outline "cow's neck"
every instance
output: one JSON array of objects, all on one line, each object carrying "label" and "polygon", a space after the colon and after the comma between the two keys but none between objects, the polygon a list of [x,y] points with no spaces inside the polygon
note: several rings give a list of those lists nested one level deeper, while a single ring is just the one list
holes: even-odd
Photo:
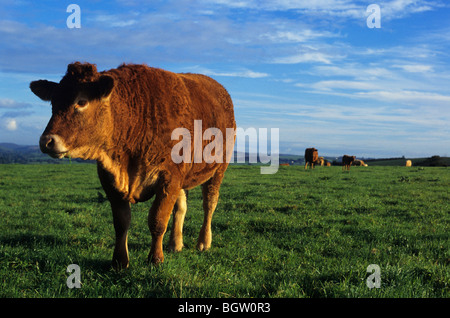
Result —
[{"label": "cow's neck", "polygon": [[123,198],[133,203],[141,199],[143,191],[156,181],[158,174],[160,170],[157,165],[152,164],[157,158],[148,157],[148,153],[144,151],[138,155],[132,153],[128,150],[123,151],[117,148],[107,153],[105,152],[98,160],[104,169],[110,173],[113,178],[114,186],[118,192],[120,192]]},{"label": "cow's neck", "polygon": [[111,98],[111,118],[112,122],[110,135],[105,140],[109,141],[104,147],[104,151],[98,160],[104,168],[113,176],[115,188],[129,201],[133,202],[133,198],[137,196],[136,191],[140,191],[143,182],[152,177],[155,172],[152,166],[152,161],[157,158],[152,158],[151,149],[155,148],[153,137],[154,133],[154,126],[151,121],[155,116],[155,110],[151,103],[144,103],[141,101],[140,105],[147,105],[141,107],[125,104],[124,99],[120,96],[116,95]]}]

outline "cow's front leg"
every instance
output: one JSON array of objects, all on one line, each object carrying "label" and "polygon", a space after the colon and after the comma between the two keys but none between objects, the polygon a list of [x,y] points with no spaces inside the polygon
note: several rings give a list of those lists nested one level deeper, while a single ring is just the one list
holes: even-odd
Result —
[{"label": "cow's front leg", "polygon": [[148,259],[151,263],[156,264],[164,262],[163,247],[162,245],[164,233],[165,234],[172,210],[177,199],[180,193],[181,188],[177,186],[168,184],[162,187],[157,193],[154,201],[149,213],[148,220],[149,231],[151,232],[152,240],[150,253]]},{"label": "cow's front leg", "polygon": [[114,183],[114,177],[103,168],[102,164],[99,163],[97,166],[99,178],[111,205],[116,239],[115,242],[115,246],[113,254],[112,265],[115,269],[120,269],[127,268],[129,264],[128,248],[127,243],[127,235],[131,220],[131,210],[130,203],[126,200],[123,199],[123,194],[117,191],[113,185]]},{"label": "cow's front leg", "polygon": [[113,214],[113,220],[116,237],[115,246],[113,254],[112,265],[115,269],[123,269],[128,267],[129,263],[128,249],[127,240],[127,235],[130,224],[131,218],[131,210],[129,202],[120,200],[111,201],[111,205]]}]

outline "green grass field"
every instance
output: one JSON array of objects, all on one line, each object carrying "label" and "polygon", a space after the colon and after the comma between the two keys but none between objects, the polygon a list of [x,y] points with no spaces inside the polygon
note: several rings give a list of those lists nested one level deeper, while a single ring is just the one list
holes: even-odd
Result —
[{"label": "green grass field", "polygon": [[[110,268],[114,239],[111,211],[97,177],[95,164],[73,164],[68,165],[0,165],[0,297],[281,297],[285,298],[328,297],[449,297],[450,272],[449,267],[450,172],[447,168],[391,167],[352,167],[350,172],[342,172],[340,167],[318,167],[313,171],[305,171],[299,166],[281,167],[275,175],[261,175],[258,166],[230,166],[222,185],[220,201],[213,219],[213,244],[211,250],[201,253],[194,248],[203,217],[200,188],[190,191],[184,230],[185,249],[179,253],[165,253],[165,263],[157,268],[146,263],[151,241],[146,219],[151,202],[140,203],[132,207],[133,218],[129,236],[130,268],[118,273]],[[66,282],[69,275],[66,271],[69,264],[79,264],[81,272],[81,288],[68,289]],[[380,266],[381,288],[367,288],[366,281],[370,274],[366,270],[371,263]],[[164,238],[167,246],[168,232]]]}]

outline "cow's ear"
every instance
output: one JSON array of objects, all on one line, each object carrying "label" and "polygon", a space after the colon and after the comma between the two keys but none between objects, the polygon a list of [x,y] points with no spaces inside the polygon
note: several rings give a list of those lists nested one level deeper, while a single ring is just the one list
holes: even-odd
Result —
[{"label": "cow's ear", "polygon": [[34,81],[30,83],[30,88],[33,93],[41,99],[45,101],[50,101],[56,88],[58,85],[57,83],[45,80],[37,80],[39,81]]},{"label": "cow's ear", "polygon": [[106,97],[110,95],[115,85],[114,79],[110,76],[106,75],[104,75],[100,77],[98,81],[98,92],[102,98]]},{"label": "cow's ear", "polygon": [[88,92],[87,92],[90,99],[99,99],[107,97],[110,95],[115,85],[115,81],[112,77],[107,75],[102,75],[97,81],[89,83],[87,88]]}]

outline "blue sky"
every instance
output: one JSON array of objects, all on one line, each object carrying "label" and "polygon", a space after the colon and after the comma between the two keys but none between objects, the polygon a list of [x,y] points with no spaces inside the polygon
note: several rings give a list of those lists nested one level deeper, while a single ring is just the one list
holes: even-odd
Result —
[{"label": "blue sky", "polygon": [[[85,61],[97,64],[99,70],[114,68],[123,62],[142,63],[176,72],[196,72],[212,76],[226,87],[234,101],[237,126],[244,128],[279,128],[281,153],[303,154],[305,147],[315,146],[321,155],[339,156],[345,153],[359,157],[388,157],[397,156],[416,157],[436,155],[450,156],[450,2],[442,0],[389,0],[384,1],[320,0],[292,0],[270,1],[255,0],[141,1],[126,0],[106,1],[24,1],[0,0],[0,142],[12,142],[20,144],[36,144],[51,115],[50,106],[32,94],[28,87],[30,81],[38,79],[60,80],[68,64],[75,61]],[[79,4],[81,11],[81,29],[69,29],[65,22],[70,15],[65,9],[72,3]],[[366,7],[375,3],[381,8],[381,28],[368,28]]]}]

